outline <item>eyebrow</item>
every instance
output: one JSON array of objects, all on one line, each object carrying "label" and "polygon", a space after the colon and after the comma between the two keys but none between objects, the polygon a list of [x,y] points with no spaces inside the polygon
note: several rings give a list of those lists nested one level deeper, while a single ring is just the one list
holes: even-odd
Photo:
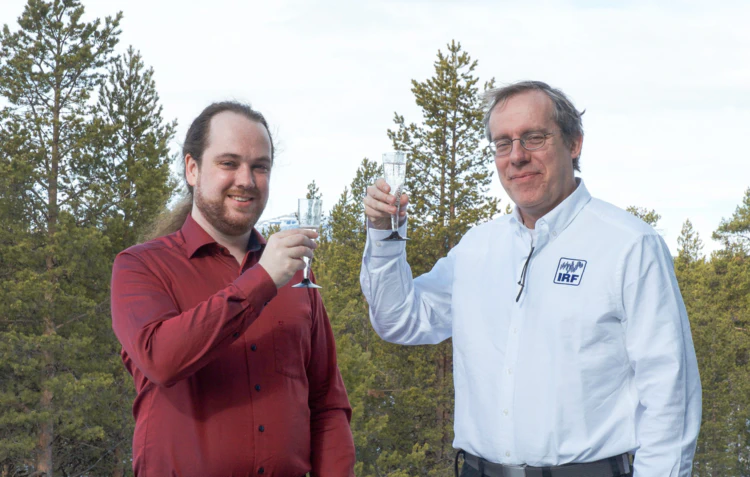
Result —
[{"label": "eyebrow", "polygon": [[[214,158],[215,161],[219,161],[225,159],[242,160],[242,156],[235,153],[226,152],[221,154],[220,154]],[[264,155],[259,157],[252,160],[254,162],[263,162],[272,163],[272,161],[269,157]]]},{"label": "eyebrow", "polygon": [[[546,134],[548,132],[545,128],[541,128],[537,129],[532,128],[525,131],[520,135],[520,137],[527,136],[525,135],[536,133],[542,134]],[[509,139],[512,137],[506,134],[505,134],[498,137],[496,137],[492,138],[492,142],[497,141],[503,139]]]}]

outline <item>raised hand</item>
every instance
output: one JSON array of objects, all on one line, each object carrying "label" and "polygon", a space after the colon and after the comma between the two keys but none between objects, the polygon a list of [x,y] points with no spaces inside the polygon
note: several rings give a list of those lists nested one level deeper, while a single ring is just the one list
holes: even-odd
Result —
[{"label": "raised hand", "polygon": [[314,240],[319,235],[317,231],[308,229],[288,229],[270,236],[259,262],[270,276],[278,288],[286,284],[294,275],[298,271],[306,267],[302,257],[312,258],[314,249],[318,247]]},{"label": "raised hand", "polygon": [[[367,193],[363,202],[365,207],[365,213],[369,220],[370,226],[377,229],[386,230],[391,228],[391,216],[397,213],[396,200],[395,196],[390,194],[391,189],[384,179],[380,178],[372,185],[367,188]],[[402,223],[406,215],[406,209],[409,199],[407,194],[401,194],[400,199],[400,212],[399,223]]]}]

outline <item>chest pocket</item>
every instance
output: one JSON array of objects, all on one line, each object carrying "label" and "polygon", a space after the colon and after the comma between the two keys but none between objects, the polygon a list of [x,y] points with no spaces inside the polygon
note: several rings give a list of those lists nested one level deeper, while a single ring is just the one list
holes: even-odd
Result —
[{"label": "chest pocket", "polygon": [[306,367],[309,360],[311,345],[311,334],[310,329],[311,323],[309,319],[301,318],[279,317],[273,321],[273,335],[276,372],[292,378],[302,378],[306,376]]}]

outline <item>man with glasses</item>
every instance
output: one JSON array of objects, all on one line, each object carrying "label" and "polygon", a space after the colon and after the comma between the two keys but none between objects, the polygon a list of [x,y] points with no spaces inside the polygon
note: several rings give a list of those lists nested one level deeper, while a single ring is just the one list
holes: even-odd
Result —
[{"label": "man with glasses", "polygon": [[[674,274],[671,256],[662,238],[651,227],[625,211],[590,196],[582,179],[576,178],[583,139],[581,114],[562,92],[541,82],[527,81],[487,92],[488,107],[485,124],[501,183],[516,206],[512,213],[471,229],[454,249],[427,273],[413,280],[402,242],[380,242],[387,235],[395,201],[382,178],[369,188],[364,203],[369,225],[360,283],[370,306],[371,321],[376,332],[387,341],[409,345],[438,343],[452,336],[454,349],[455,411],[455,446],[465,458],[461,476],[545,477],[690,476],[701,416],[701,388],[688,319]],[[408,197],[400,197],[403,211]]]}]

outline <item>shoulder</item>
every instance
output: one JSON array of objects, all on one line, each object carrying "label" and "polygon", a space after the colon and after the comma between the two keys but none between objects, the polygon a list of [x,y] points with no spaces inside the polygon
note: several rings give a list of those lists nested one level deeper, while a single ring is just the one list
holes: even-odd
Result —
[{"label": "shoulder", "polygon": [[615,237],[620,237],[622,241],[631,243],[647,236],[659,236],[658,232],[651,226],[636,216],[614,205],[599,199],[593,198],[581,212],[578,223],[584,227],[592,229],[592,232],[601,233]]},{"label": "shoulder", "polygon": [[594,248],[593,241],[606,245],[606,253],[619,263],[618,269],[633,267],[637,269],[647,267],[649,263],[658,262],[666,266],[671,266],[673,258],[670,251],[663,238],[653,227],[634,215],[620,208],[599,199],[592,199],[588,206],[581,213],[580,226],[576,235],[587,234],[591,240],[587,242]]},{"label": "shoulder", "polygon": [[171,256],[184,256],[184,240],[181,231],[176,231],[174,233],[131,246],[118,254],[115,260],[115,263],[124,261],[133,262],[149,263],[167,260]]}]

